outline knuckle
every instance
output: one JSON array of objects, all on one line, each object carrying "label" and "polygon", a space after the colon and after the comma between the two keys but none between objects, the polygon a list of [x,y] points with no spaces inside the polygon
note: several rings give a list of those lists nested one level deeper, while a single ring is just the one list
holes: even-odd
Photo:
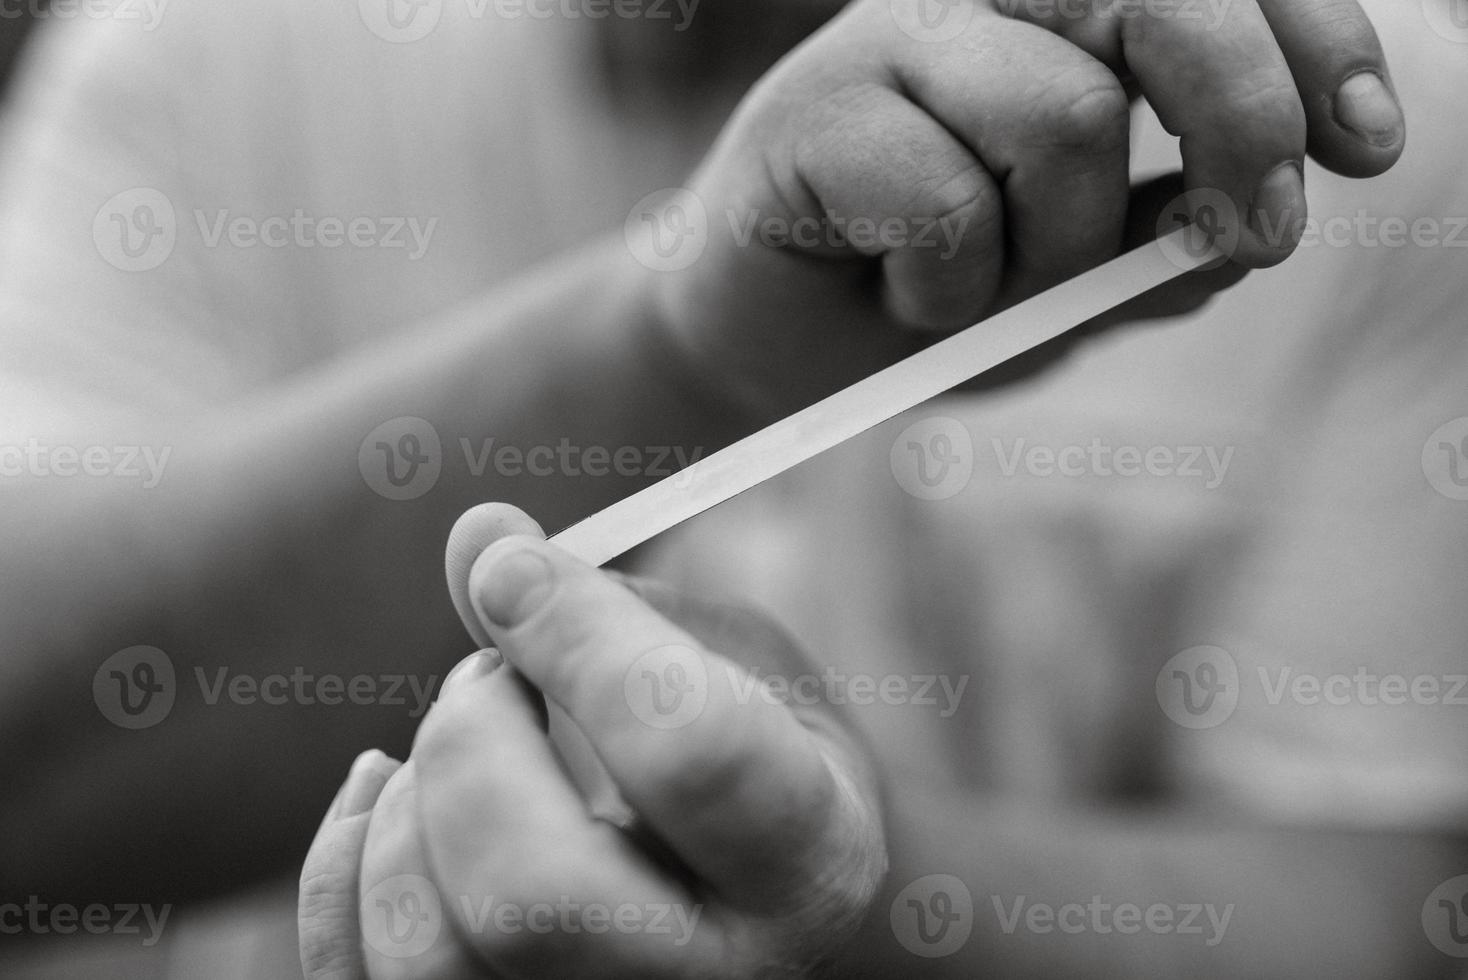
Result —
[{"label": "knuckle", "polygon": [[696,725],[709,735],[701,739],[695,752],[688,751],[687,737],[674,732],[659,733],[665,737],[639,743],[646,751],[646,772],[652,784],[658,786],[665,798],[679,800],[686,813],[696,818],[714,808],[727,806],[729,800],[740,797],[760,770],[754,755],[748,751],[737,736],[738,726],[727,724],[707,711]]},{"label": "knuckle", "polygon": [[1306,113],[1298,91],[1291,77],[1287,73],[1271,71],[1248,75],[1228,90],[1225,100],[1230,117],[1242,128],[1246,128],[1258,138],[1241,141],[1245,147],[1258,147],[1262,154],[1282,153],[1297,155],[1303,152],[1307,135]]},{"label": "knuckle", "polygon": [[1364,57],[1373,61],[1381,57],[1380,41],[1370,20],[1355,0],[1297,0],[1296,15],[1309,25],[1308,34],[1315,42],[1316,50],[1334,60],[1356,61]]},{"label": "knuckle", "polygon": [[343,888],[351,885],[350,876],[331,873],[303,874],[300,885],[298,913],[298,949],[303,972],[308,977],[335,975],[335,971],[344,971],[353,961],[353,944],[340,942],[339,937],[354,935],[357,910],[351,899],[342,902]]},{"label": "knuckle", "polygon": [[352,885],[352,875],[337,871],[322,871],[306,868],[299,879],[299,912],[302,922],[323,914],[329,915],[343,907],[342,897]]},{"label": "knuckle", "polygon": [[997,189],[980,164],[976,163],[958,173],[920,182],[918,188],[922,205],[914,211],[939,221],[967,218],[972,231],[984,231],[1000,217],[1002,206]]},{"label": "knuckle", "polygon": [[1125,91],[1116,77],[1098,63],[1093,67],[1077,68],[1058,76],[1048,84],[1037,100],[1033,123],[1040,142],[1049,147],[1071,150],[1104,151],[1126,145],[1129,133],[1130,107]]},{"label": "knuckle", "polygon": [[535,642],[539,655],[527,671],[529,676],[542,687],[568,701],[576,701],[582,687],[601,685],[607,672],[602,652],[616,641],[627,618],[628,596],[611,594],[607,590],[578,583],[564,588],[558,597],[554,614],[541,619],[546,631]]},{"label": "knuckle", "polygon": [[981,280],[968,287],[940,288],[946,284],[927,283],[925,288],[892,289],[887,299],[889,313],[898,325],[905,329],[925,332],[957,330],[970,324],[980,317],[988,299],[988,284]]},{"label": "knuckle", "polygon": [[1282,122],[1298,120],[1303,124],[1304,116],[1300,95],[1293,79],[1285,69],[1270,67],[1239,76],[1237,81],[1226,90],[1226,100],[1235,111],[1263,117],[1267,116]]}]

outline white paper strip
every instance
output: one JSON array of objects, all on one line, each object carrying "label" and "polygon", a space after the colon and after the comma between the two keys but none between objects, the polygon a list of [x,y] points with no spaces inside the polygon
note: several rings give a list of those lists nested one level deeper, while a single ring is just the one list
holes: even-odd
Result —
[{"label": "white paper strip", "polygon": [[733,444],[563,530],[551,538],[556,545],[597,567],[663,532],[843,442],[1171,280],[1221,258],[1218,250],[1198,247],[1198,231],[1191,226],[1180,229],[1008,309],[927,348]]}]

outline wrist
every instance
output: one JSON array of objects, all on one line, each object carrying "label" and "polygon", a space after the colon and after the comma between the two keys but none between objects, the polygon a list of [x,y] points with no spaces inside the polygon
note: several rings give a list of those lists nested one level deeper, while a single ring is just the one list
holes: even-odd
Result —
[{"label": "wrist", "polygon": [[713,445],[724,445],[773,421],[772,414],[758,395],[737,382],[715,354],[699,349],[694,339],[699,333],[698,317],[675,298],[670,278],[682,274],[656,271],[632,263],[638,270],[632,286],[636,313],[628,341],[657,384],[667,389]]}]

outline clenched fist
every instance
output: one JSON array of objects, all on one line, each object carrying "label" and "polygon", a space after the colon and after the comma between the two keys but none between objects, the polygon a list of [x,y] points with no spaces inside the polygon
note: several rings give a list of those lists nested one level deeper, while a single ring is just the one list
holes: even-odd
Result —
[{"label": "clenched fist", "polygon": [[660,336],[685,358],[695,378],[760,415],[789,410],[911,352],[916,332],[961,328],[1006,304],[1099,264],[1119,252],[1129,229],[1156,234],[1157,211],[1138,206],[1129,184],[1129,96],[1139,92],[1181,142],[1182,186],[1209,203],[1208,225],[1243,268],[1275,264],[1292,252],[1307,214],[1302,166],[1306,153],[1342,175],[1370,176],[1388,169],[1402,153],[1406,128],[1374,29],[1355,0],[858,0],[784,59],[751,90],[685,192],[633,215],[628,234],[654,271],[648,285]]}]

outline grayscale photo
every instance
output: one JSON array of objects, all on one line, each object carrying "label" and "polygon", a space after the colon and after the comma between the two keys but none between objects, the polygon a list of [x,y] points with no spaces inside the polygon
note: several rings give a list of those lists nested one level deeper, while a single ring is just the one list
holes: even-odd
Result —
[{"label": "grayscale photo", "polygon": [[0,978],[11,980],[1468,980],[1468,0],[0,0]]}]

